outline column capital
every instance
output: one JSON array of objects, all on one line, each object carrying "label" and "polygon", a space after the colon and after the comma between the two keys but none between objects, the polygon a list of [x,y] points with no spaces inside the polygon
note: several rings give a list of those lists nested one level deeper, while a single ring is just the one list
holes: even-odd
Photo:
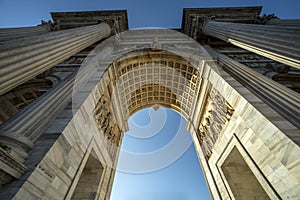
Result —
[{"label": "column capital", "polygon": [[44,27],[47,31],[51,32],[52,31],[56,31],[60,30],[59,21],[59,20],[52,22],[51,20],[47,21],[41,20],[41,24],[37,26],[41,26]]},{"label": "column capital", "polygon": [[208,22],[213,21],[217,18],[215,16],[197,15],[192,15],[190,16],[191,20],[191,35],[190,35],[193,39],[198,40],[200,39],[202,35],[204,35],[202,31],[203,28]]},{"label": "column capital", "polygon": [[[238,7],[216,8],[186,8],[183,10],[182,23],[182,31],[187,35],[194,38],[193,36],[195,29],[195,25],[198,20],[208,19],[212,20],[229,22],[250,23],[254,23],[254,21],[257,17],[261,11],[262,7],[257,6],[259,7],[242,7],[236,8]],[[201,27],[198,27],[200,31],[198,31],[200,35],[198,36],[200,39],[206,36],[201,32]]]},{"label": "column capital", "polygon": [[112,31],[113,29],[112,34],[117,33],[119,33],[128,30],[128,26],[127,11],[125,10],[114,10],[112,11],[95,11],[73,12],[52,12],[51,14],[53,21],[54,22],[58,22],[59,26],[61,30],[73,28],[78,28],[78,27],[94,25],[101,23],[99,22],[104,22],[111,26]]},{"label": "column capital", "polygon": [[114,35],[122,32],[123,31],[121,27],[120,26],[120,22],[121,18],[117,17],[118,18],[115,18],[99,20],[99,23],[106,23],[110,26],[111,30],[111,35]]},{"label": "column capital", "polygon": [[268,24],[268,22],[274,19],[280,19],[273,13],[268,15],[266,14],[265,14],[262,16],[258,16],[255,21],[255,24],[264,24],[262,25]]}]

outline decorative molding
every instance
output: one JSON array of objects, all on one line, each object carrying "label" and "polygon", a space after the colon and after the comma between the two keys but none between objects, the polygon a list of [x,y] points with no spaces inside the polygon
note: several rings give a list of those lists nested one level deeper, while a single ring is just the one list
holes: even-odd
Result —
[{"label": "decorative molding", "polygon": [[[256,20],[259,15],[261,11],[262,7],[238,7],[240,8],[232,7],[230,7],[226,8],[184,8],[183,12],[182,21],[182,32],[195,39],[194,37],[195,35],[195,30],[199,30],[201,31],[198,26],[201,22],[200,21],[204,19],[202,18],[207,18],[212,19],[218,21],[235,22],[252,23]],[[200,31],[201,34],[196,37],[200,38],[204,37],[204,33],[203,35]]]},{"label": "decorative molding", "polygon": [[112,34],[119,33],[128,30],[128,26],[127,11],[125,10],[116,10],[112,11],[93,11],[71,12],[51,12],[51,15],[54,22],[58,23],[61,30],[79,27],[99,24],[101,22],[105,22],[111,26],[112,30]]},{"label": "decorative molding", "polygon": [[19,178],[28,171],[29,171],[27,167],[24,165],[15,160],[7,151],[1,148],[0,149],[0,182],[2,186],[7,184],[14,179],[18,179]]}]

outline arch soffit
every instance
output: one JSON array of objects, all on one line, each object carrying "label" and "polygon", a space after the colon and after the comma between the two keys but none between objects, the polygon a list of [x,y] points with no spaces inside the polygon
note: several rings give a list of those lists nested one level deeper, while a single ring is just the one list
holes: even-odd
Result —
[{"label": "arch soffit", "polygon": [[[202,66],[205,60],[211,61],[210,57],[203,47],[194,40],[183,34],[176,31],[168,30],[135,30],[125,32],[110,38],[95,48],[91,54],[96,55],[97,71],[99,72],[104,69],[100,82],[106,82],[106,86],[110,85],[104,80],[113,79],[113,84],[108,87],[110,91],[108,92],[103,91],[103,97],[109,99],[119,95],[119,101],[115,102],[114,107],[121,107],[122,119],[122,124],[127,122],[128,118],[134,113],[141,109],[155,105],[160,105],[175,110],[188,120],[189,120],[193,106],[193,104],[199,83],[199,70]],[[117,112],[115,111],[116,120],[118,121]],[[148,97],[147,101],[145,95]]]}]

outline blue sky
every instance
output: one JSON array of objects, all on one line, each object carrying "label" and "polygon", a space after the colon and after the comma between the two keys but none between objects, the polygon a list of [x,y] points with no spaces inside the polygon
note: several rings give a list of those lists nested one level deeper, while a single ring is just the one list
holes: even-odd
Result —
[{"label": "blue sky", "polygon": [[[148,200],[209,200],[210,197],[192,141],[190,133],[184,130],[186,122],[177,112],[168,109],[162,108],[155,112],[151,107],[140,111],[134,114],[129,121],[129,132],[126,133],[123,141],[121,155],[123,151],[128,151],[134,153],[150,153],[154,151],[158,151],[169,143],[174,138],[176,134],[182,134],[189,142],[179,159],[174,159],[175,162],[171,163],[165,167],[149,173],[128,173],[120,171],[116,174],[111,200],[140,200],[138,199]],[[150,159],[142,164],[147,165],[156,161]],[[164,157],[175,156],[170,154]],[[141,164],[138,160],[135,164]],[[154,134],[151,130],[156,130]],[[158,123],[158,121],[163,122],[165,123]],[[150,126],[156,126],[155,128]]]},{"label": "blue sky", "polygon": [[[181,27],[182,13],[183,8],[212,7],[263,6],[262,14],[269,14],[274,13],[281,18],[300,18],[300,1],[298,0],[217,0],[151,0],[146,1],[138,0],[111,0],[109,1],[99,0],[10,0],[0,0],[0,27],[11,27],[34,26],[40,23],[41,20],[50,20],[50,11],[71,11],[128,9],[129,24],[130,28],[152,27],[177,28]],[[180,158],[170,165],[154,172],[137,174],[122,172],[116,173],[116,180],[113,189],[112,200],[136,200],[140,199],[147,200],[166,200],[170,199],[175,200],[203,200],[210,199],[196,154],[193,145],[190,145]],[[180,120],[180,114],[167,110],[167,118],[166,122],[160,130],[150,137],[144,138],[138,138],[144,134],[148,134],[135,127],[131,128],[124,138],[122,150],[137,153],[147,153],[161,148],[172,140],[177,133],[178,127]],[[149,108],[138,113],[131,118],[135,123],[141,126],[147,125],[152,121],[149,117]],[[181,134],[189,136],[189,133],[182,131]],[[152,126],[159,126],[153,122]],[[147,163],[151,163],[150,159]]]},{"label": "blue sky", "polygon": [[299,0],[265,0],[261,1],[257,0],[150,0],[147,1],[139,0],[86,0],[6,0],[0,0],[0,27],[12,27],[36,25],[39,24],[41,19],[46,20],[50,20],[50,11],[71,11],[94,10],[128,9],[129,24],[131,28],[144,27],[154,27],[177,28],[181,26],[182,10],[185,7],[208,7],[241,6],[256,6],[260,5],[264,6],[262,13],[276,13],[276,15],[282,18],[299,18],[300,2]]}]

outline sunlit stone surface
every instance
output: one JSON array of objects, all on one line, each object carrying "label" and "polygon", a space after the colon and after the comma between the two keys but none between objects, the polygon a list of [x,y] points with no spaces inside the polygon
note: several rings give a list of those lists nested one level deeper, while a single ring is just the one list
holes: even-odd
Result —
[{"label": "sunlit stone surface", "polygon": [[[213,199],[297,199],[300,195],[300,162],[299,135],[300,117],[299,20],[279,20],[272,15],[260,17],[261,7],[244,7],[240,8],[196,8],[183,10],[182,30],[128,30],[127,11],[72,12],[52,13],[53,21],[34,28],[0,29],[0,85],[0,121],[0,163],[1,199],[109,199],[116,169],[123,135],[128,129],[127,121],[132,114],[144,108],[151,107],[156,111],[162,106],[175,110],[189,122],[186,129],[191,133],[197,154]],[[134,172],[153,171],[163,164],[158,162],[146,168],[134,166]]]}]

